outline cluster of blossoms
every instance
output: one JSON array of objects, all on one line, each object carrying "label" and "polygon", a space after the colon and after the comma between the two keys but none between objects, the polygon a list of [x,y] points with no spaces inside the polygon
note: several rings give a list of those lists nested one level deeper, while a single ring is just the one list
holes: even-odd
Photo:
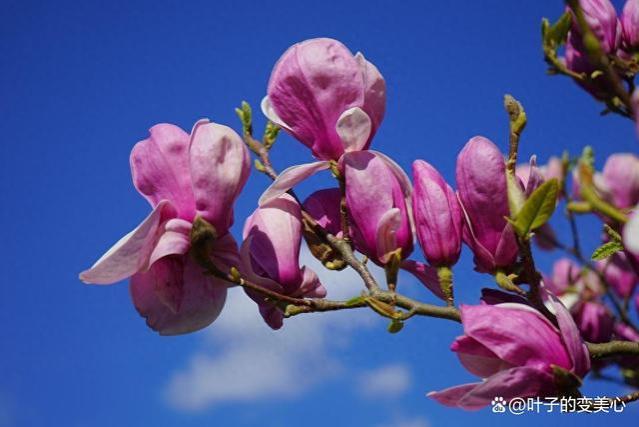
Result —
[{"label": "cluster of blossoms", "polygon": [[[639,341],[631,324],[615,316],[601,301],[609,284],[621,299],[632,299],[638,280],[639,247],[637,218],[624,224],[608,220],[609,226],[625,236],[626,247],[592,269],[564,260],[558,261],[551,277],[540,280],[529,260],[529,238],[535,230],[541,247],[552,248],[556,237],[545,220],[521,230],[522,212],[545,191],[567,181],[568,162],[554,157],[544,166],[537,166],[536,157],[515,169],[511,153],[507,158],[494,143],[482,136],[471,137],[457,157],[454,189],[432,164],[420,159],[412,164],[412,180],[388,155],[369,149],[385,114],[386,90],[383,75],[360,53],[354,55],[336,39],[312,39],[293,45],[282,55],[272,72],[261,110],[269,120],[309,148],[315,161],[272,174],[273,184],[261,195],[256,210],[245,220],[240,247],[229,231],[234,219],[233,206],[250,173],[249,147],[262,156],[269,149],[255,140],[245,126],[243,138],[226,126],[200,119],[189,134],[175,125],[159,124],[150,129],[150,137],[135,145],[130,158],[134,185],[154,208],[147,218],[79,277],[86,283],[109,284],[129,277],[133,304],[151,328],[165,335],[189,333],[210,325],[222,311],[229,286],[241,286],[256,303],[265,322],[273,329],[281,328],[293,305],[309,310],[328,304],[325,289],[314,271],[298,262],[303,239],[327,269],[357,268],[369,290],[363,301],[340,304],[339,309],[366,305],[396,322],[415,314],[397,310],[403,297],[394,292],[399,268],[411,273],[445,304],[440,307],[460,319],[465,333],[451,344],[464,366],[483,381],[429,394],[443,404],[471,409],[487,406],[494,396],[519,397],[574,395],[592,365],[585,341],[604,343],[614,338]],[[591,189],[597,199],[627,215],[639,201],[639,158],[630,154],[611,156],[602,172],[589,181],[577,173],[570,196],[563,191],[552,192],[551,211],[561,197],[578,204],[584,189]],[[463,243],[473,252],[476,272],[494,276],[502,290],[484,290],[481,304],[454,306],[452,268],[459,260]],[[331,172],[337,185],[315,191],[302,201],[295,196],[294,187],[314,174]],[[358,260],[354,250],[385,270],[389,292],[383,291],[367,275],[366,264]],[[593,31],[609,38],[610,50],[619,48],[618,36],[593,23]],[[411,259],[417,242],[427,263]],[[628,36],[624,35],[623,49],[635,49]],[[626,358],[618,363],[636,366],[636,360]],[[638,19],[628,17],[626,27]],[[573,40],[572,51],[580,46]]]}]

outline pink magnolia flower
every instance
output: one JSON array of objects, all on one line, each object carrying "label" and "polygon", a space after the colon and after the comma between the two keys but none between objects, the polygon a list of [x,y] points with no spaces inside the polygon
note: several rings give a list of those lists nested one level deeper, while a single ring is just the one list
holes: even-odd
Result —
[{"label": "pink magnolia flower", "polygon": [[604,342],[610,339],[612,332],[614,318],[601,300],[604,292],[604,288],[597,274],[593,271],[586,269],[582,269],[569,259],[563,258],[554,263],[552,277],[544,281],[547,289],[560,298],[563,303],[568,307],[583,338],[588,341],[595,342]]},{"label": "pink magnolia flower", "polygon": [[423,160],[416,160],[413,164],[413,171],[414,191],[412,195],[412,201],[417,238],[428,262],[434,266],[451,266],[457,262],[461,253],[462,233],[462,213],[455,193],[435,168]]},{"label": "pink magnolia flower", "polygon": [[343,157],[343,166],[346,189],[346,198],[352,234],[356,249],[366,255],[375,262],[382,265],[388,262],[391,253],[401,248],[401,257],[406,258],[413,250],[413,241],[410,214],[410,183],[401,170],[389,164],[388,160],[382,156],[370,151],[351,152]]},{"label": "pink magnolia flower", "polygon": [[636,50],[639,46],[639,0],[627,0],[623,9],[621,19],[620,18],[622,29],[622,44],[625,50],[630,52]]},{"label": "pink magnolia flower", "polygon": [[386,90],[384,79],[375,66],[368,62],[360,52],[354,56],[343,44],[336,40],[325,38],[316,38],[292,45],[280,58],[273,69],[268,86],[268,95],[262,103],[263,112],[270,120],[279,125],[312,150],[314,156],[322,160],[338,160],[344,152],[367,149],[385,114]]},{"label": "pink magnolia flower", "polygon": [[[307,267],[299,267],[299,256],[301,240],[301,208],[293,198],[287,194],[279,197],[258,208],[246,221],[243,232],[244,240],[241,250],[241,266],[245,277],[263,287],[291,297],[323,297],[327,294],[314,271]],[[259,305],[260,312],[266,323],[273,329],[280,329],[283,324],[283,313],[274,301],[267,299],[264,295],[246,289],[247,294]]]},{"label": "pink magnolia flower", "polygon": [[457,353],[460,361],[469,372],[482,378],[481,382],[462,385],[427,394],[432,398],[445,405],[470,410],[475,410],[487,406],[496,395],[508,400],[518,397],[551,396],[561,393],[554,380],[553,367],[557,367],[569,372],[580,378],[584,377],[591,367],[588,352],[568,311],[557,301],[553,301],[559,327],[556,327],[539,312],[527,305],[515,303],[507,303],[495,305],[460,306],[464,333],[453,342],[451,350]]},{"label": "pink magnolia flower", "polygon": [[249,154],[240,137],[231,129],[225,126],[201,120],[194,127],[191,136],[178,127],[168,124],[159,124],[150,129],[150,137],[136,144],[131,153],[131,166],[134,185],[153,207],[151,214],[136,228],[121,239],[89,269],[79,275],[85,283],[100,284],[112,284],[130,276],[131,297],[136,308],[151,328],[165,335],[188,333],[205,327],[217,318],[225,302],[227,283],[203,272],[190,255],[190,231],[195,217],[200,216],[214,226],[219,237],[212,245],[211,258],[214,264],[223,271],[238,263],[237,245],[228,230],[232,222],[232,207],[250,172]]},{"label": "pink magnolia flower", "polygon": [[456,171],[456,178],[459,198],[464,215],[463,241],[473,250],[477,271],[491,272],[511,265],[517,259],[518,249],[513,229],[505,219],[509,214],[504,157],[497,147],[489,140],[479,135],[470,140],[458,155]]},{"label": "pink magnolia flower", "polygon": [[385,113],[386,95],[385,81],[375,66],[366,60],[360,52],[354,56],[344,45],[334,39],[318,38],[295,44],[286,51],[274,67],[268,86],[268,96],[262,101],[262,110],[266,116],[311,149],[313,154],[319,161],[290,167],[283,171],[260,198],[260,205],[279,196],[310,176],[330,167],[329,161],[340,161],[344,154],[368,149]]}]

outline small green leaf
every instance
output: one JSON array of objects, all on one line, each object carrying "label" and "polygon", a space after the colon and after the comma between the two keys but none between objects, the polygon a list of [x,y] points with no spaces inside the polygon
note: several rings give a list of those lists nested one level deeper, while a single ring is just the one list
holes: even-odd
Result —
[{"label": "small green leaf", "polygon": [[602,245],[593,252],[591,258],[596,261],[605,259],[617,252],[623,250],[624,248],[620,241],[615,241],[613,240]]},{"label": "small green leaf", "polygon": [[551,27],[546,19],[542,20],[542,35],[545,44],[554,47],[558,47],[564,44],[571,26],[571,14],[566,11]]},{"label": "small green leaf", "polygon": [[559,189],[558,179],[552,179],[545,182],[536,189],[525,202],[523,206],[512,223],[516,231],[520,237],[527,237],[529,232],[545,224],[551,216],[555,209],[556,205],[556,200]]},{"label": "small green leaf", "polygon": [[622,238],[620,234],[615,230],[608,225],[604,223],[604,229],[608,235],[613,241],[620,242],[622,241]]},{"label": "small green leaf", "polygon": [[389,324],[387,329],[389,333],[393,334],[397,333],[403,329],[404,324],[401,320],[393,319]]}]

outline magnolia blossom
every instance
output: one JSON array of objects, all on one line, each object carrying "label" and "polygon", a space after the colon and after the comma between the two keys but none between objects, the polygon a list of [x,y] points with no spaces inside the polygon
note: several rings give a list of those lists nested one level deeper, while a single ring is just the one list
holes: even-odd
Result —
[{"label": "magnolia blossom", "polygon": [[333,39],[319,38],[307,40],[294,45],[285,52],[273,69],[268,87],[268,96],[262,101],[262,110],[266,116],[311,149],[313,154],[319,161],[290,167],[283,171],[259,199],[261,205],[277,197],[312,175],[329,168],[329,161],[341,161],[344,154],[367,150],[384,116],[386,100],[386,88],[384,79],[375,66],[366,60],[360,52],[354,56],[344,45]]},{"label": "magnolia blossom", "polygon": [[336,40],[325,38],[316,38],[292,45],[275,64],[268,86],[268,95],[262,103],[263,112],[270,120],[279,125],[312,150],[314,156],[322,160],[338,160],[344,152],[367,149],[384,116],[386,100],[386,89],[384,79],[375,66],[358,53],[354,56],[343,44]]},{"label": "magnolia blossom", "polygon": [[564,303],[569,309],[583,338],[588,341],[595,342],[604,342],[609,340],[612,334],[614,318],[601,299],[604,293],[604,288],[597,274],[593,270],[582,269],[569,259],[563,258],[555,262],[552,276],[544,280],[546,287]]},{"label": "magnolia blossom", "polygon": [[558,329],[540,313],[526,304],[506,303],[494,305],[461,306],[461,315],[464,334],[453,342],[451,350],[457,353],[461,363],[469,372],[482,378],[481,382],[462,385],[427,394],[444,405],[474,410],[487,406],[496,395],[508,400],[518,397],[553,396],[561,393],[555,380],[555,371],[559,369],[583,379],[590,368],[589,354],[569,313],[558,301],[552,301],[559,327]]},{"label": "magnolia blossom", "polygon": [[455,193],[435,168],[423,160],[418,160],[413,163],[413,171],[414,191],[412,197],[417,237],[426,258],[431,265],[438,266],[442,265],[451,266],[457,262],[461,253],[462,233],[462,213]]},{"label": "magnolia blossom", "polygon": [[153,211],[140,225],[121,239],[89,269],[79,275],[85,283],[100,284],[112,284],[130,276],[130,288],[134,305],[150,327],[164,335],[188,333],[203,328],[215,320],[222,309],[226,298],[227,284],[214,276],[206,275],[190,254],[190,232],[197,215],[212,224],[218,237],[211,245],[211,260],[220,270],[225,271],[238,264],[237,245],[228,231],[233,219],[233,203],[246,182],[250,169],[249,154],[240,137],[228,127],[202,120],[194,126],[191,136],[178,127],[168,124],[159,124],[150,129],[150,137],[136,144],[131,153],[131,168],[135,187],[151,204]]},{"label": "magnolia blossom", "polygon": [[399,169],[392,166],[384,157],[369,151],[347,153],[343,159],[343,165],[346,188],[346,198],[352,233],[356,249],[363,253],[376,263],[385,264],[392,253],[399,249],[401,257],[405,258],[412,252],[413,246],[409,199],[411,191],[409,181]]},{"label": "magnolia blossom", "polygon": [[622,44],[625,51],[635,51],[639,46],[639,0],[627,0],[622,11],[621,21],[622,33]]},{"label": "magnolia blossom", "polygon": [[479,271],[490,272],[509,266],[516,260],[518,249],[513,228],[504,218],[509,216],[509,211],[504,157],[497,147],[489,140],[477,135],[468,142],[459,154],[457,159],[456,178],[459,198],[465,217],[463,236],[464,241],[474,253],[476,267]]},{"label": "magnolia blossom", "polygon": [[[241,271],[251,281],[267,289],[293,297],[325,297],[326,292],[314,271],[307,267],[299,267],[299,256],[301,240],[301,207],[290,195],[286,194],[258,208],[246,221],[243,233],[244,240],[241,250]],[[246,290],[247,294],[259,305],[260,312],[266,323],[273,329],[280,329],[283,324],[283,313],[274,301],[255,291]]]}]

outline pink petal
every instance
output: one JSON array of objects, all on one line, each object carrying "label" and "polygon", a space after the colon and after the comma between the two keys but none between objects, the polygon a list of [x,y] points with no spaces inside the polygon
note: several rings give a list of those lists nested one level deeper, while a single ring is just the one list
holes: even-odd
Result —
[{"label": "pink petal", "polygon": [[138,190],[154,207],[162,200],[168,200],[174,205],[178,212],[179,217],[188,220],[192,220],[195,214],[189,162],[189,135],[177,126],[166,124],[157,124],[150,129],[150,137],[136,144],[133,149],[130,156],[130,163],[134,185]]},{"label": "pink petal", "polygon": [[572,316],[559,300],[554,295],[549,295],[549,302],[554,310],[561,334],[564,345],[570,358],[573,372],[582,378],[590,369],[590,360],[588,351]]},{"label": "pink petal", "polygon": [[161,223],[176,215],[175,209],[169,201],[161,201],[140,225],[122,238],[110,249],[89,269],[80,274],[80,278],[84,283],[99,284],[111,284],[131,276],[137,272],[146,269],[149,264],[149,259],[161,233]]},{"label": "pink petal", "polygon": [[376,234],[377,238],[377,251],[378,259],[383,263],[388,263],[390,253],[397,249],[397,243],[396,234],[401,225],[401,211],[397,208],[392,208],[382,215],[378,222]]},{"label": "pink petal", "polygon": [[196,212],[213,225],[220,236],[225,234],[233,222],[233,204],[246,183],[250,170],[250,160],[248,150],[239,135],[229,127],[203,120],[199,120],[193,128],[189,153],[193,190],[195,200]]},{"label": "pink petal", "polygon": [[461,336],[456,339],[451,346],[451,350],[457,353],[461,363],[469,372],[482,378],[486,378],[502,370],[512,368],[512,365],[500,359],[491,351],[479,342],[468,336]]},{"label": "pink petal", "polygon": [[292,166],[281,172],[277,178],[262,195],[258,201],[258,205],[262,206],[282,195],[299,183],[304,180],[322,170],[328,169],[330,165],[328,161],[319,161],[317,162]]},{"label": "pink petal", "polygon": [[634,213],[630,216],[629,220],[625,225],[623,229],[623,241],[626,249],[635,255],[639,255],[639,208],[637,208]]},{"label": "pink petal", "polygon": [[135,306],[138,311],[146,320],[148,326],[157,331],[162,335],[173,335],[189,333],[204,328],[210,324],[218,317],[225,303],[227,288],[226,282],[209,275],[204,274],[201,267],[196,264],[189,255],[182,256],[171,256],[163,258],[154,264],[147,272],[135,274],[131,279],[130,291]]},{"label": "pink petal", "polygon": [[323,285],[321,283],[318,276],[311,268],[305,266],[301,268],[303,278],[299,290],[293,296],[302,298],[323,298],[326,296],[327,292]]},{"label": "pink petal", "polygon": [[520,367],[501,371],[490,377],[486,381],[473,384],[468,384],[447,389],[440,392],[432,392],[427,395],[447,406],[457,407],[469,410],[476,410],[486,406],[497,396],[502,397],[507,401],[517,397],[522,398],[547,395],[553,392],[553,376],[545,371],[530,367]]},{"label": "pink petal", "polygon": [[437,297],[445,301],[446,299],[442,292],[439,282],[438,275],[436,269],[423,263],[412,260],[404,260],[401,265],[402,269],[412,274]]},{"label": "pink petal", "polygon": [[363,54],[359,52],[354,56],[362,72],[364,80],[365,94],[364,104],[361,108],[370,116],[372,123],[372,130],[369,142],[381,124],[385,113],[386,101],[386,85],[383,77],[375,65],[365,59]]},{"label": "pink petal", "polygon": [[186,254],[190,247],[190,231],[192,227],[191,223],[182,219],[176,218],[168,221],[164,227],[164,231],[161,235],[149,259],[149,265],[151,265],[161,258],[171,255],[181,255]]},{"label": "pink petal", "polygon": [[286,130],[290,132],[289,128],[282,120],[277,114],[273,108],[268,96],[265,96],[262,100],[260,105],[262,112],[267,119],[273,123]]},{"label": "pink petal", "polygon": [[340,137],[346,152],[363,150],[371,134],[371,119],[360,107],[354,107],[343,112],[339,118],[336,125],[336,131]]}]

